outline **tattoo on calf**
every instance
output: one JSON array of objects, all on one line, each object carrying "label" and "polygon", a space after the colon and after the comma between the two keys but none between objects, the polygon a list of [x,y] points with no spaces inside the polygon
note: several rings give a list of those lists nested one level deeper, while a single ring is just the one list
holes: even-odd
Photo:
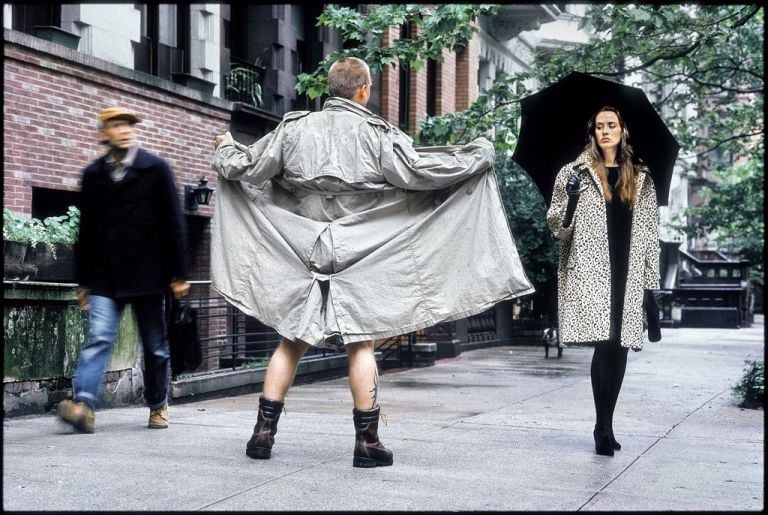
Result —
[{"label": "tattoo on calf", "polygon": [[377,404],[378,384],[378,372],[379,371],[375,370],[374,375],[374,384],[373,388],[369,392],[372,393],[372,404],[371,409],[375,408]]}]

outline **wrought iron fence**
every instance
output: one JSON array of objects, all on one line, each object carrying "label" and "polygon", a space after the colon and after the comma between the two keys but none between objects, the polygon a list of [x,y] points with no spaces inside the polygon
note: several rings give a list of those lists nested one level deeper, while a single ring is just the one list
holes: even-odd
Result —
[{"label": "wrought iron fence", "polygon": [[[198,372],[208,372],[222,370],[234,370],[265,366],[279,343],[281,336],[271,328],[238,310],[212,289],[210,281],[190,281],[192,289],[189,299],[192,308],[196,311],[204,359]],[[375,350],[381,353],[384,368],[412,366],[414,344],[427,341],[452,341],[456,336],[453,322],[446,322],[434,327],[375,341]],[[495,311],[490,310],[467,319],[467,342],[491,341],[495,339],[497,332]],[[311,347],[302,359],[311,359],[339,353],[331,350]]]},{"label": "wrought iron fence", "polygon": [[[276,331],[240,311],[211,289],[211,281],[190,281],[192,288],[188,299],[197,317],[203,356],[203,362],[198,371],[234,370],[264,366],[278,345],[281,337]],[[334,354],[331,350],[310,347],[303,359],[309,359]]]}]

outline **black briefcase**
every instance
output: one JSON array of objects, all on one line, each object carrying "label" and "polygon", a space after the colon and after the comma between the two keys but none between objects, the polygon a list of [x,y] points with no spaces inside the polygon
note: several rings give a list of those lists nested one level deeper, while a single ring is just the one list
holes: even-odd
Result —
[{"label": "black briefcase", "polygon": [[181,373],[194,371],[201,365],[203,358],[197,320],[197,310],[191,307],[189,300],[171,298],[168,330],[168,338],[170,346],[171,360],[171,373],[174,378]]}]

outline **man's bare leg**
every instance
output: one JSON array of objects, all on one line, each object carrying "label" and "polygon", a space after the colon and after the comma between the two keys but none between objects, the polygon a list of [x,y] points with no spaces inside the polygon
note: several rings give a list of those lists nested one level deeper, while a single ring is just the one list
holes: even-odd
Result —
[{"label": "man's bare leg", "polygon": [[282,338],[268,365],[262,394],[259,399],[259,406],[256,425],[246,448],[246,454],[250,457],[256,459],[266,459],[270,458],[279,419],[284,405],[283,401],[287,392],[294,380],[297,366],[300,359],[307,350],[309,345],[299,340],[295,342]]},{"label": "man's bare leg", "polygon": [[380,442],[378,434],[378,424],[380,412],[378,401],[378,392],[379,380],[377,366],[375,359],[373,341],[360,342],[348,344],[346,348],[349,359],[349,384],[354,403],[353,418],[356,436],[353,457],[353,466],[366,468],[393,465],[393,454]]},{"label": "man's bare leg", "polygon": [[262,396],[267,399],[275,401],[283,401],[287,392],[294,380],[298,363],[301,358],[308,349],[310,345],[300,340],[292,341],[285,338],[282,338],[277,348],[273,354],[268,365],[265,377]]},{"label": "man's bare leg", "polygon": [[349,360],[349,386],[353,397],[354,407],[358,409],[370,410],[378,406],[378,371],[374,353],[374,341],[364,341],[348,344],[346,348]]}]

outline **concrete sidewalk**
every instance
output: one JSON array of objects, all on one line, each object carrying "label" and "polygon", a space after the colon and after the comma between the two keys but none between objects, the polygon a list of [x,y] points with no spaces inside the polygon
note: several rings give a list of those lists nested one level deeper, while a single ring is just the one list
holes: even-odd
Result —
[{"label": "concrete sidewalk", "polygon": [[346,378],[298,386],[289,392],[271,461],[251,460],[244,453],[253,426],[258,394],[173,405],[169,430],[146,430],[147,408],[133,407],[97,411],[95,434],[73,434],[50,415],[4,420],[3,451],[3,510],[446,510],[762,510],[764,506],[764,411],[739,409],[729,389],[741,377],[745,359],[764,359],[764,330],[762,316],[752,328],[736,330],[690,329],[663,330],[663,340],[638,353],[630,352],[627,373],[615,416],[615,433],[624,448],[613,457],[596,456],[592,436],[594,415],[589,376],[590,348],[568,348],[561,357],[545,359],[542,347],[497,347],[467,352],[429,367],[382,374],[379,397],[389,425],[379,427],[382,440],[394,453],[394,466],[374,469],[356,469],[351,466],[354,435]]}]

